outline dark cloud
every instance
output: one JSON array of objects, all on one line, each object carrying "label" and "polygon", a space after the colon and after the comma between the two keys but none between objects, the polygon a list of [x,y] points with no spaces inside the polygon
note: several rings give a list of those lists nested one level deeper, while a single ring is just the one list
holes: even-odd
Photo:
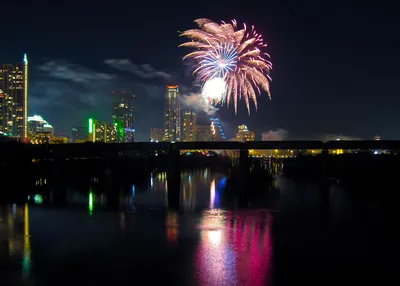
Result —
[{"label": "dark cloud", "polygon": [[[136,96],[137,127],[139,140],[147,140],[150,127],[161,127],[163,120],[163,98],[165,91],[165,85],[153,81],[143,82],[129,74],[123,74],[118,70],[108,73],[101,72],[84,66],[62,60],[52,60],[32,69],[33,76],[30,81],[29,98],[29,114],[40,114],[54,126],[57,134],[62,133],[69,136],[72,125],[77,124],[84,124],[89,116],[107,122],[111,122],[112,107],[111,102],[111,90],[125,90]],[[166,76],[161,72],[156,72],[150,65],[143,65],[141,71],[151,74]]]},{"label": "dark cloud", "polygon": [[108,59],[103,62],[112,68],[120,71],[127,72],[144,79],[149,79],[160,78],[166,80],[170,80],[174,77],[172,75],[166,72],[157,70],[148,64],[136,65],[138,64],[133,63],[128,59]]},{"label": "dark cloud", "polygon": [[69,63],[59,60],[61,61],[51,61],[44,64],[38,67],[38,70],[43,72],[52,77],[58,79],[70,81],[82,84],[90,84],[94,81],[105,81],[110,80],[114,78],[114,76],[106,73],[97,72],[79,65]]}]

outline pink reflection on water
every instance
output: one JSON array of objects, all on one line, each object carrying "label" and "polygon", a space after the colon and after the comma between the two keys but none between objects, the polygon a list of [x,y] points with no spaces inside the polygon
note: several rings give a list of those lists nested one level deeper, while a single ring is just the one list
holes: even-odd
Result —
[{"label": "pink reflection on water", "polygon": [[201,240],[196,253],[196,262],[197,276],[200,285],[271,285],[271,270],[272,248],[270,234],[270,229],[271,215],[259,211],[259,213],[234,216],[228,213],[224,213],[217,215],[205,213],[200,226],[201,230]]}]

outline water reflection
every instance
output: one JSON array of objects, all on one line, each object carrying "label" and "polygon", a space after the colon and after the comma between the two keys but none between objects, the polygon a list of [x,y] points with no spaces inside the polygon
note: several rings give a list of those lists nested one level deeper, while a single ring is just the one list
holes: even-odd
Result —
[{"label": "water reflection", "polygon": [[272,248],[270,234],[271,215],[261,212],[251,216],[244,216],[236,217],[231,213],[218,210],[204,212],[200,227],[201,231],[200,234],[201,240],[197,250],[196,259],[197,275],[201,285],[267,285],[270,283],[271,271]]},{"label": "water reflection", "polygon": [[15,269],[20,272],[22,278],[27,278],[30,276],[32,263],[31,258],[31,247],[30,220],[28,203],[23,206],[18,206],[15,204],[9,206],[0,207],[0,243],[4,240],[5,244],[1,244],[0,246],[5,247],[4,251],[0,247],[0,261],[3,261],[5,257],[1,254],[8,254],[8,262],[10,266],[10,269]]},{"label": "water reflection", "polygon": [[194,172],[183,172],[181,180],[182,188],[181,205],[183,210],[186,211],[191,211],[195,210],[196,206],[196,201],[198,182],[197,183],[198,178],[199,177],[192,173]]},{"label": "water reflection", "polygon": [[193,170],[182,172],[181,181],[181,198],[180,203],[182,211],[192,211],[204,209],[212,209],[221,207],[220,202],[220,194],[225,187],[226,177],[224,174],[217,173],[213,173],[208,169],[203,170]]},{"label": "water reflection", "polygon": [[[60,278],[68,281],[69,285],[89,281],[92,286],[106,279],[120,279],[134,283],[145,280],[149,283],[181,285],[271,285],[273,247],[274,251],[274,269],[281,268],[284,276],[294,275],[300,267],[312,269],[320,264],[339,265],[346,264],[349,254],[358,255],[371,246],[388,244],[388,237],[384,235],[374,244],[367,242],[365,238],[371,239],[371,229],[364,212],[356,217],[354,206],[359,204],[349,200],[347,193],[332,187],[332,195],[340,202],[335,209],[336,223],[346,220],[346,227],[342,228],[333,225],[328,237],[311,218],[319,216],[317,212],[313,212],[313,206],[318,204],[317,187],[278,176],[268,187],[270,192],[280,191],[279,215],[273,216],[269,211],[247,210],[225,211],[220,209],[227,206],[227,178],[225,174],[205,169],[183,171],[181,177],[180,210],[174,213],[153,206],[165,206],[168,201],[165,172],[153,172],[147,183],[107,184],[99,178],[78,186],[67,186],[63,192],[50,188],[33,190],[30,197],[33,205],[25,206],[10,205],[0,211],[0,235],[1,241],[0,262],[7,266],[4,270],[0,268],[0,277],[4,273],[20,278],[27,277],[38,285],[42,285],[40,279],[46,280],[44,285],[58,285]],[[63,194],[70,205],[81,205],[83,208],[48,208],[43,206],[50,202],[53,191],[55,201]],[[366,262],[375,267],[385,261],[385,257],[369,259],[365,256],[359,261],[353,260],[351,265],[359,265]],[[320,254],[325,246],[325,251],[314,265],[297,258]],[[368,226],[358,234],[353,243],[348,232],[362,225]],[[100,212],[109,202],[118,203],[119,209],[111,212]],[[274,219],[274,245],[272,241],[271,227]],[[307,207],[298,212],[298,203]],[[33,199],[41,193],[43,200]],[[344,259],[336,258],[339,250]],[[328,257],[326,248],[334,254]],[[292,271],[286,275],[287,269]],[[104,271],[104,275],[96,275]]]},{"label": "water reflection", "polygon": [[[225,208],[230,208],[237,205],[236,198],[231,197],[227,198],[230,192],[225,190],[229,183],[228,174],[221,172],[212,171],[211,169],[195,169],[191,170],[182,170],[180,178],[180,192],[176,194],[168,194],[167,173],[162,171],[154,171],[150,173],[147,183],[138,185],[134,183],[127,184],[96,178],[92,178],[88,181],[83,181],[79,184],[63,186],[64,189],[56,189],[60,186],[55,186],[48,184],[43,188],[45,177],[38,180],[36,189],[29,195],[28,199],[31,203],[40,204],[56,203],[60,201],[69,205],[81,205],[86,207],[90,216],[94,215],[96,212],[109,207],[125,211],[130,210],[135,210],[139,207],[160,208],[167,208],[177,204],[180,210],[186,212],[200,211],[204,209]],[[271,187],[278,189],[277,181],[273,180],[270,185],[263,183],[264,193]],[[271,165],[270,170],[278,168],[270,162],[264,163]],[[236,183],[231,182],[230,188],[235,187]]]},{"label": "water reflection", "polygon": [[31,266],[31,253],[30,232],[29,210],[28,204],[25,204],[24,213],[24,248],[23,261],[23,265],[22,272],[24,277],[26,277],[30,274]]},{"label": "water reflection", "polygon": [[14,220],[15,216],[14,211],[11,215],[6,211],[8,227],[8,252],[10,256],[13,256],[15,254],[17,245],[16,246],[17,242],[15,237],[14,228]]},{"label": "water reflection", "polygon": [[176,244],[177,242],[179,230],[178,217],[178,215],[177,214],[173,212],[170,212],[167,214],[166,221],[167,239],[169,243]]},{"label": "water reflection", "polygon": [[213,209],[214,208],[215,192],[215,181],[214,179],[211,183],[210,190],[210,209]]},{"label": "water reflection", "polygon": [[92,215],[93,214],[94,202],[93,194],[92,190],[90,190],[89,195],[88,203],[89,215]]}]

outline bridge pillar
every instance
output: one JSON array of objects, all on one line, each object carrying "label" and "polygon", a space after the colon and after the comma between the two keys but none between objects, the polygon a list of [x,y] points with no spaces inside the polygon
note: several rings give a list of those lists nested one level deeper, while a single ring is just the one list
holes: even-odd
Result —
[{"label": "bridge pillar", "polygon": [[247,149],[241,149],[240,152],[239,160],[239,164],[248,164],[249,158],[249,150]]},{"label": "bridge pillar", "polygon": [[176,145],[171,143],[169,147],[169,152],[168,156],[169,158],[167,176],[167,181],[168,203],[168,207],[172,209],[179,209],[180,193],[181,180],[180,157],[180,151],[176,147]]},{"label": "bridge pillar", "polygon": [[243,183],[247,183],[247,179],[250,173],[250,162],[249,153],[248,149],[242,149],[240,150],[239,163],[239,177],[242,182],[243,179]]}]

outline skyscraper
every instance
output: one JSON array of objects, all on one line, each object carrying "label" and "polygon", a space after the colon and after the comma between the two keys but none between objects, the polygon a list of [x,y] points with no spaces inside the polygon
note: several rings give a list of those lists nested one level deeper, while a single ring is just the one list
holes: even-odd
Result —
[{"label": "skyscraper", "polygon": [[164,137],[164,141],[180,141],[180,109],[179,94],[179,90],[177,85],[173,86],[167,86],[167,91],[166,95],[165,108]]},{"label": "skyscraper", "polygon": [[134,133],[135,135],[134,122],[135,124],[134,103],[133,101],[136,96],[128,94],[124,91],[117,93],[119,92],[112,92],[113,98],[113,123],[115,127],[116,125],[117,131],[117,138],[118,142],[134,142]]},{"label": "skyscraper", "polygon": [[226,139],[222,125],[219,119],[217,118],[210,118],[211,124],[211,130],[213,141],[225,141]]},{"label": "skyscraper", "polygon": [[238,130],[236,134],[236,141],[243,142],[251,141],[255,141],[255,134],[254,132],[249,130],[246,125],[243,124],[238,126]]},{"label": "skyscraper", "polygon": [[213,136],[211,132],[211,127],[208,123],[207,125],[197,125],[196,136],[196,141],[213,141]]},{"label": "skyscraper", "polygon": [[15,137],[21,140],[23,140],[28,137],[28,124],[27,122],[28,116],[28,61],[26,53],[22,62],[15,64],[0,64],[0,132],[5,135]]},{"label": "skyscraper", "polygon": [[196,114],[194,111],[190,110],[189,111],[185,111],[183,119],[183,141],[187,142],[196,141],[196,133],[197,129],[196,118]]}]

